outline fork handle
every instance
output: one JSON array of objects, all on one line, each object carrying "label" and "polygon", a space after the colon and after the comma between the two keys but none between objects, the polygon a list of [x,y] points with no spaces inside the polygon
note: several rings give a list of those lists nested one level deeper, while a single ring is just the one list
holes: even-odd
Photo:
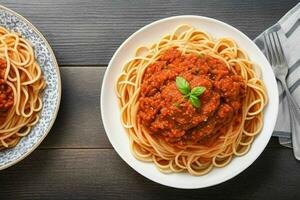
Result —
[{"label": "fork handle", "polygon": [[294,155],[297,160],[300,160],[300,109],[296,102],[295,101],[288,88],[285,81],[281,81],[284,89],[286,93],[289,107],[291,124],[292,140]]},{"label": "fork handle", "polygon": [[[293,109],[293,106],[291,106],[290,111],[291,124],[292,140],[294,155],[297,160],[300,160],[300,123],[298,119],[297,118],[297,113],[295,109]],[[288,101],[291,102],[288,104],[292,104],[291,101],[290,97]]]},{"label": "fork handle", "polygon": [[295,114],[295,116],[294,116],[300,124],[300,108],[294,98],[291,94],[288,88],[285,80],[281,80],[281,82],[287,96],[289,106],[290,110],[292,110]]}]

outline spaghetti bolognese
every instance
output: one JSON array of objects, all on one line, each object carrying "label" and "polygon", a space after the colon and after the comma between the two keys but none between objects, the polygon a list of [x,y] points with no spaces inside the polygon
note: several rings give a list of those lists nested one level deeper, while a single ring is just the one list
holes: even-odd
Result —
[{"label": "spaghetti bolognese", "polygon": [[214,167],[225,167],[234,156],[241,156],[247,153],[255,137],[263,127],[263,110],[268,100],[264,84],[260,78],[259,68],[251,62],[245,52],[239,48],[235,41],[229,38],[215,39],[207,33],[188,25],[181,25],[171,34],[164,37],[158,42],[148,47],[141,47],[137,50],[134,58],[125,64],[116,83],[116,93],[119,99],[121,114],[121,121],[129,136],[131,151],[136,158],[143,161],[153,162],[164,173],[188,171],[191,175],[203,175],[209,172]]},{"label": "spaghetti bolognese", "polygon": [[31,129],[39,120],[39,114],[42,108],[42,92],[47,84],[46,83],[39,65],[36,60],[33,48],[29,42],[18,33],[10,31],[3,27],[0,27],[0,149],[9,148],[14,147],[22,137],[28,135]]}]

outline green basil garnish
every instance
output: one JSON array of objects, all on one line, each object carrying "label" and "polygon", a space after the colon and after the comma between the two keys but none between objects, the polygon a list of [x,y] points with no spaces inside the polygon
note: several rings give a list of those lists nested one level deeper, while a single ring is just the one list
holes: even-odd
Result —
[{"label": "green basil garnish", "polygon": [[189,101],[194,107],[199,108],[200,108],[201,104],[201,103],[198,97],[194,95],[190,95],[189,97]]},{"label": "green basil garnish", "polygon": [[202,94],[203,94],[203,92],[207,89],[205,87],[199,86],[198,87],[194,87],[191,92],[191,94],[192,94],[198,97],[199,96]]},{"label": "green basil garnish", "polygon": [[[190,87],[188,82],[182,77],[178,76],[177,78],[176,76],[176,84],[177,88],[183,95],[183,96],[188,98],[190,103],[195,107],[198,108],[200,108],[201,104],[201,102],[199,98],[198,97],[204,93],[206,89],[206,88],[202,86],[198,86],[191,89],[193,90],[190,90]],[[174,105],[178,108],[179,106],[174,103]]]},{"label": "green basil garnish", "polygon": [[180,77],[176,77],[176,85],[179,91],[184,95],[186,95],[190,93],[190,89],[189,84],[184,78]]}]

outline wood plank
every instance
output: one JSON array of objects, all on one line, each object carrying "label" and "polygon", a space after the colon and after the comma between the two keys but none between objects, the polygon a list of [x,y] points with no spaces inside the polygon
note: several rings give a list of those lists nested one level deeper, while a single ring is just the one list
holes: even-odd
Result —
[{"label": "wood plank", "polygon": [[43,148],[111,148],[111,146],[107,139],[100,115],[100,93],[103,75],[104,77],[105,68],[89,67],[66,67],[61,69],[61,78],[63,83],[62,88],[62,98],[59,113],[53,128],[45,140],[40,147]]},{"label": "wood plank", "polygon": [[[62,89],[62,99],[59,113],[54,126],[45,140],[40,146],[40,148],[112,148],[106,136],[100,113],[100,93],[102,81],[105,72],[105,68],[91,67],[65,67],[61,69],[61,76],[63,84]],[[268,147],[271,148],[282,148],[274,138]]]},{"label": "wood plank", "polygon": [[99,96],[105,68],[87,66],[105,66],[116,49],[128,36],[141,27],[153,21],[164,17],[185,14],[191,14],[202,15],[217,18],[233,25],[246,33],[252,39],[267,27],[271,25],[298,2],[294,0],[280,0],[275,2],[271,0],[235,1],[199,0],[175,1],[143,1],[77,0],[29,0],[25,1],[15,0],[2,0],[1,4],[15,10],[29,19],[46,37],[53,47],[60,65],[71,65],[75,67],[61,67],[63,86],[63,92],[61,108],[54,127],[40,147],[29,156],[18,164],[0,172],[0,199],[31,199],[151,199],[237,199],[298,199],[300,195],[298,187],[300,183],[300,172],[299,163],[294,159],[292,151],[279,145],[276,138],[272,138],[267,148],[253,165],[244,172],[230,181],[214,187],[189,191],[169,188],[155,183],[141,176],[128,166],[116,153],[112,148],[105,134],[100,115]]},{"label": "wood plank", "polygon": [[182,190],[165,187],[148,180],[137,173],[132,169],[112,150],[86,150],[78,149],[66,150],[59,149],[55,150],[37,150],[29,157],[18,164],[6,170],[0,172],[1,197],[8,199],[29,199],[33,200],[38,199],[141,199],[207,199],[211,198],[216,199],[242,199],[246,200],[259,199],[297,199],[300,195],[300,191],[298,188],[300,184],[300,172],[299,163],[293,158],[292,151],[285,149],[267,149],[256,162],[244,172],[231,180],[225,183],[209,188],[194,190]]},{"label": "wood plank", "polygon": [[25,1],[15,0],[2,0],[2,4],[18,12],[30,20],[45,36],[53,47],[60,65],[103,65],[107,64],[117,47],[131,34],[143,26],[156,20],[170,16],[191,14],[212,17],[231,24],[245,33],[252,39],[268,27],[274,23],[298,2],[297,0],[282,0],[274,1],[270,0],[236,1],[209,0],[165,1],[156,0],[148,1],[138,1],[134,0],[126,1],[119,0],[115,1],[105,0],[63,0],[29,0]]}]

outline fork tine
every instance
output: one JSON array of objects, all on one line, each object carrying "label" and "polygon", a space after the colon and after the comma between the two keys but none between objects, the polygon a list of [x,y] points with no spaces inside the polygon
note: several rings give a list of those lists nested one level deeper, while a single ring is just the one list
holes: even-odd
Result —
[{"label": "fork tine", "polygon": [[274,36],[276,32],[272,32],[272,38],[271,36],[273,45],[273,50],[275,54],[276,62],[277,65],[280,65],[282,61],[281,60],[280,52],[279,51],[277,42],[279,42],[275,39],[277,38]]},{"label": "fork tine", "polygon": [[276,65],[276,55],[274,51],[274,47],[272,42],[271,35],[273,33],[270,33],[266,34],[265,40],[267,45],[265,46],[267,46],[268,58],[269,61],[272,66]]},{"label": "fork tine", "polygon": [[266,55],[268,60],[269,60],[270,63],[271,61],[270,46],[267,40],[266,33],[264,33],[263,36],[264,40],[263,40],[266,51]]},{"label": "fork tine", "polygon": [[280,40],[280,39],[277,32],[275,32],[275,34],[274,34],[276,39],[277,45],[278,43],[277,47],[278,51],[278,56],[281,61],[280,63],[284,64],[288,64],[287,63],[284,53]]},{"label": "fork tine", "polygon": [[279,65],[280,63],[280,61],[278,55],[279,54],[277,46],[274,35],[275,32],[273,32],[269,34],[270,44],[271,42],[271,47],[272,51],[271,51],[274,62],[274,65]]}]

